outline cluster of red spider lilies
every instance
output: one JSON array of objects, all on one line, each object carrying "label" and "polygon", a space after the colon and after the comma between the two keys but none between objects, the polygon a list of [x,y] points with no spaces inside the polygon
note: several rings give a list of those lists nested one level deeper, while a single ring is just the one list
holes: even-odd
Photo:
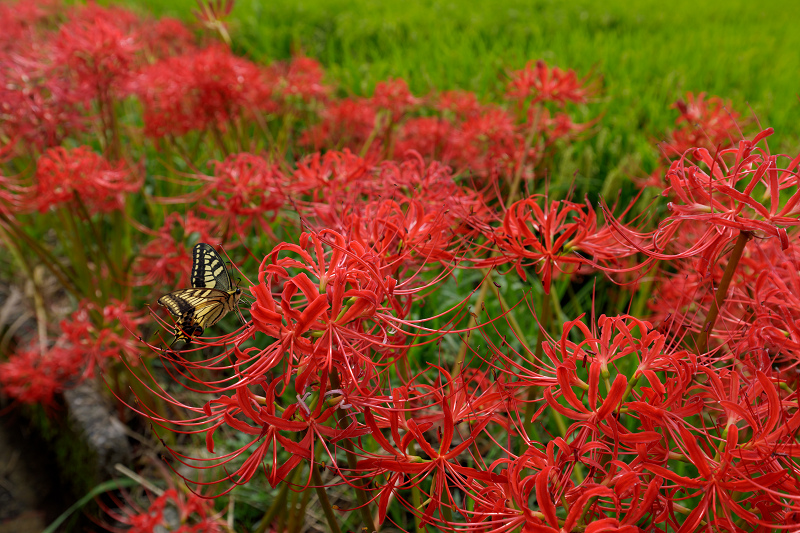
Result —
[{"label": "cluster of red spider lilies", "polygon": [[[769,151],[770,128],[745,137],[737,128],[737,115],[719,99],[690,94],[664,147],[664,166],[611,201],[575,200],[574,186],[548,179],[548,171],[571,144],[591,136],[601,119],[589,117],[597,83],[539,61],[506,73],[503,91],[490,104],[463,90],[415,96],[400,78],[377,83],[371,97],[340,97],[317,62],[305,57],[265,66],[231,53],[223,3],[207,4],[198,19],[220,35],[197,38],[180,21],[147,19],[116,7],[0,4],[0,156],[0,238],[31,289],[38,326],[0,362],[0,386],[7,399],[59,411],[61,393],[78,382],[102,376],[112,393],[133,408],[125,413],[133,425],[148,421],[169,451],[172,470],[203,498],[221,497],[240,485],[265,477],[269,484],[259,531],[300,531],[310,494],[315,493],[331,531],[364,527],[486,532],[768,531],[800,528],[798,360],[800,355],[800,261],[796,254],[799,158]],[[225,320],[188,345],[170,347],[174,324],[141,311],[164,293],[190,286],[191,246],[198,241],[222,245],[244,278],[244,326]],[[148,511],[118,498],[104,506],[119,528],[164,525],[166,501],[181,511],[177,531],[218,531],[231,526],[206,501],[169,490]],[[51,299],[78,302],[78,309],[51,331],[57,310]]]}]

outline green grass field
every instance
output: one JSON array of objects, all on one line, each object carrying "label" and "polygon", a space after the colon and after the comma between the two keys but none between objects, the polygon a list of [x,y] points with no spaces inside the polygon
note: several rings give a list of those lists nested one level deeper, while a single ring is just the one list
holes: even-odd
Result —
[{"label": "green grass field", "polygon": [[[603,92],[587,110],[587,117],[602,114],[598,134],[585,144],[578,143],[556,174],[572,175],[576,169],[589,181],[582,189],[599,191],[608,173],[628,175],[652,171],[657,157],[656,144],[678,115],[670,106],[689,90],[724,97],[744,118],[743,129],[753,132],[755,119],[776,129],[772,150],[786,152],[797,151],[800,135],[793,127],[800,119],[800,35],[790,22],[800,17],[800,5],[792,1],[707,3],[684,0],[668,3],[652,1],[568,2],[507,0],[501,4],[471,0],[440,2],[368,0],[306,0],[274,2],[238,0],[230,21],[236,48],[248,56],[265,61],[284,59],[299,50],[322,61],[331,79],[351,94],[369,94],[377,81],[391,77],[404,77],[416,94],[455,88],[470,90],[489,100],[504,87],[506,71],[522,67],[527,60],[544,59],[547,63],[602,77]],[[196,3],[192,0],[136,0],[131,3],[158,15],[190,18]]]}]

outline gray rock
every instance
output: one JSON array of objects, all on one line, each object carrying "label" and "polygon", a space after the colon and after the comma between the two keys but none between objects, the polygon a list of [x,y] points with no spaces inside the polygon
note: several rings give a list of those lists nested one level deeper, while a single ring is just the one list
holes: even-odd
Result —
[{"label": "gray rock", "polygon": [[123,425],[116,417],[112,416],[102,396],[91,382],[84,382],[76,387],[68,390],[63,394],[68,408],[70,422],[76,433],[84,438],[86,444],[96,456],[96,464],[90,465],[99,479],[106,479],[117,476],[113,466],[117,463],[130,464],[131,460],[131,449]]}]

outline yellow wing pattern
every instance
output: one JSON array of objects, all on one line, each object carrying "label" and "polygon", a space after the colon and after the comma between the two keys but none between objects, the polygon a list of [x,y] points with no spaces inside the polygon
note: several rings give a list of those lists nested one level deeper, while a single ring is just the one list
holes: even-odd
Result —
[{"label": "yellow wing pattern", "polygon": [[176,319],[176,337],[173,343],[178,341],[191,342],[192,337],[198,336],[207,328],[215,324],[237,306],[241,293],[241,288],[231,289],[230,278],[223,260],[209,244],[199,243],[193,249],[192,283],[193,288],[177,290],[161,297],[158,302],[167,309]]}]

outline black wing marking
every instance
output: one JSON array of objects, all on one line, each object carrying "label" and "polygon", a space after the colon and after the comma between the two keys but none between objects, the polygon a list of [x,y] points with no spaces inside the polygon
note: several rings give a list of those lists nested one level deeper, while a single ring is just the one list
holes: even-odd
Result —
[{"label": "black wing marking", "polygon": [[193,262],[191,276],[192,286],[196,288],[204,288],[217,289],[223,291],[230,291],[232,284],[225,263],[213,247],[205,243],[198,243],[193,249]]},{"label": "black wing marking", "polygon": [[181,318],[193,314],[195,307],[194,303],[188,299],[196,292],[194,289],[183,289],[162,296],[159,298],[158,303],[168,309],[168,310],[174,317]]}]

